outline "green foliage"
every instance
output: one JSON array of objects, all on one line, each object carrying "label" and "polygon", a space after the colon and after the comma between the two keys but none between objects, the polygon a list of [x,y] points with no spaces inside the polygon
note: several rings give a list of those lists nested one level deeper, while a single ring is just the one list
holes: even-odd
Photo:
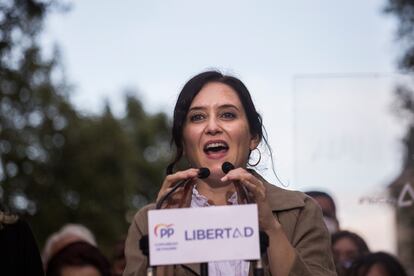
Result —
[{"label": "green foliage", "polygon": [[[411,75],[414,71],[414,2],[409,0],[388,0],[388,2],[385,11],[396,16],[398,20],[398,36],[402,43],[404,50],[400,60],[400,68],[406,71]],[[402,85],[396,88],[396,112],[403,120],[408,121],[408,127],[407,134],[404,140],[404,144],[406,151],[404,159],[404,168],[412,167],[414,164],[414,95],[412,87],[406,85]]]},{"label": "green foliage", "polygon": [[67,99],[70,91],[63,76],[59,76],[60,68],[58,51],[49,59],[43,57],[36,39],[48,12],[57,4],[53,1],[16,0],[0,4],[0,187],[0,202],[3,207],[27,217],[41,246],[49,234],[57,230],[64,224],[70,222],[82,223],[94,232],[100,245],[107,251],[120,237],[125,235],[130,221],[136,210],[154,199],[164,176],[164,170],[170,158],[169,143],[169,121],[165,114],[160,113],[152,115],[147,113],[138,99],[131,96],[126,97],[126,115],[122,118],[115,118],[108,106],[103,114],[92,116],[80,115]]},{"label": "green foliage", "polygon": [[410,71],[414,71],[414,46],[413,42],[414,38],[414,2],[411,0],[389,0],[385,11],[394,15],[398,18],[398,31],[397,33],[405,48],[404,53],[400,61],[400,68],[406,70]]}]

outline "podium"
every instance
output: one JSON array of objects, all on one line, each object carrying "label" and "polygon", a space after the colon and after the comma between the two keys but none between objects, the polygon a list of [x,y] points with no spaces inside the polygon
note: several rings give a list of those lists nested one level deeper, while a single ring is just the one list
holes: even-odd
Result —
[{"label": "podium", "polygon": [[244,205],[214,206],[202,208],[185,208],[152,210],[148,212],[148,235],[141,238],[139,245],[141,250],[149,259],[149,265],[146,275],[155,275],[154,271],[158,265],[176,265],[188,263],[200,263],[200,269],[201,275],[208,275],[208,262],[234,260],[249,260],[254,268],[255,275],[263,275],[261,256],[265,253],[269,243],[266,233],[258,231],[258,216],[256,204],[246,204]]}]

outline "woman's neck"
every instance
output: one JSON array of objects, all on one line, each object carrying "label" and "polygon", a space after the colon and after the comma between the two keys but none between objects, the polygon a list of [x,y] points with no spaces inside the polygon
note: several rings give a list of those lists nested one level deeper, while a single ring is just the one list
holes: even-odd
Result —
[{"label": "woman's neck", "polygon": [[227,205],[228,203],[228,199],[236,190],[234,184],[230,182],[226,183],[211,183],[201,180],[199,180],[196,184],[197,191],[202,195],[206,197],[209,201],[211,201],[216,205]]}]

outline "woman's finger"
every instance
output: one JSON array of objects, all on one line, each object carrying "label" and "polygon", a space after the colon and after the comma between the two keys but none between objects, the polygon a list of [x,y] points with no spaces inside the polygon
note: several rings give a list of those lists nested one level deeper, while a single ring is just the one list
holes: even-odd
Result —
[{"label": "woman's finger", "polygon": [[244,169],[240,168],[231,171],[220,180],[224,182],[229,181],[239,181],[243,183],[250,183],[250,184],[264,188],[264,185],[262,181],[249,172]]},{"label": "woman's finger", "polygon": [[157,197],[157,201],[163,196],[169,192],[175,184],[181,181],[193,178],[197,176],[199,170],[197,169],[192,168],[186,170],[177,172],[173,174],[169,175],[166,176],[162,184],[159,192]]},{"label": "woman's finger", "polygon": [[245,179],[240,181],[240,183],[241,183],[255,196],[258,201],[258,199],[262,200],[265,199],[266,190],[263,184],[259,179],[258,182],[249,180],[250,179]]},{"label": "woman's finger", "polygon": [[242,168],[238,168],[233,170],[232,170],[225,176],[221,179],[223,182],[228,181],[236,181],[242,184],[243,185],[255,196],[256,200],[263,200],[265,199],[266,189],[262,181],[246,170]]},{"label": "woman's finger", "polygon": [[271,209],[266,199],[266,188],[262,180],[261,180],[246,170],[241,168],[239,168],[229,172],[228,174],[221,179],[223,182],[228,181],[233,181],[237,182],[246,187],[249,192],[253,195],[256,201],[258,207],[259,213],[259,227],[263,230],[271,229],[275,220]]},{"label": "woman's finger", "polygon": [[198,175],[198,171],[200,170],[193,168],[191,168],[183,171],[179,171],[173,174],[167,175],[164,182],[169,184],[195,177]]}]

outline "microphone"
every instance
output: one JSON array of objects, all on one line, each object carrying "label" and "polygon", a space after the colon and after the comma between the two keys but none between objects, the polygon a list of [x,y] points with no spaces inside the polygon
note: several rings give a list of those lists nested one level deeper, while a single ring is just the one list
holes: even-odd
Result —
[{"label": "microphone", "polygon": [[198,178],[203,179],[207,178],[210,174],[210,170],[208,168],[202,167],[203,168],[199,168],[198,177]]},{"label": "microphone", "polygon": [[232,163],[228,162],[224,162],[222,165],[222,171],[226,174],[231,170],[235,169],[234,165]]},{"label": "microphone", "polygon": [[[181,181],[180,181],[173,186],[171,190],[160,199],[156,205],[156,209],[161,209],[162,204],[164,203],[166,199],[180,187],[183,186],[184,186],[192,179],[186,179]],[[210,170],[207,168],[201,167],[203,168],[199,168],[199,171],[197,177],[201,179],[207,178],[210,174]]]}]

